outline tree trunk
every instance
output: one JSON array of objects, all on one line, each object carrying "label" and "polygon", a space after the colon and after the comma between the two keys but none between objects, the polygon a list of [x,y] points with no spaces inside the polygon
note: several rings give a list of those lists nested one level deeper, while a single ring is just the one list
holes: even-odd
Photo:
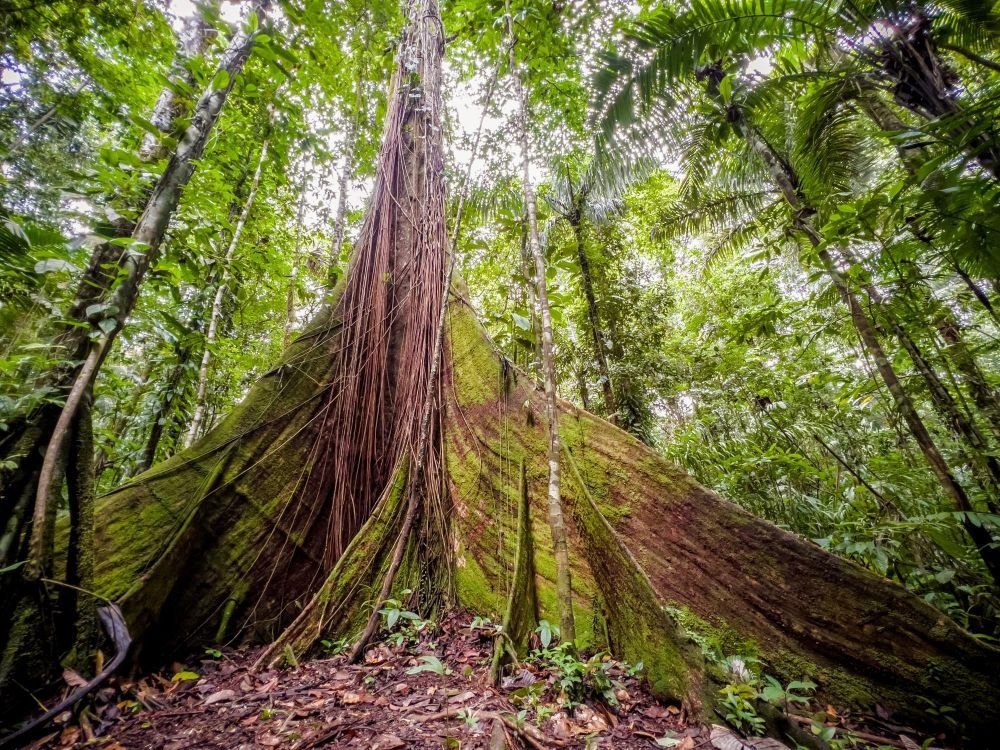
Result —
[{"label": "tree trunk", "polygon": [[[174,69],[174,79],[193,89],[197,82],[187,66],[192,59],[206,52],[217,34],[216,29],[205,21],[202,8],[196,7],[194,15],[184,20],[173,65]],[[179,100],[173,87],[167,86],[162,89],[149,120],[165,135],[172,135],[177,122],[183,119],[190,109],[190,102],[183,99]],[[145,133],[139,154],[141,160],[148,162],[156,161],[167,156],[167,147],[163,140],[152,133]],[[214,10],[218,10],[218,0],[213,0]]]},{"label": "tree trunk", "polygon": [[[569,529],[579,647],[607,647],[631,662],[644,661],[651,684],[661,696],[706,701],[702,673],[660,607],[669,604],[689,627],[766,661],[768,673],[784,680],[811,678],[831,700],[861,708],[875,703],[920,720],[919,696],[955,708],[970,732],[986,737],[1000,717],[991,684],[1000,666],[1000,651],[966,633],[938,611],[900,587],[750,515],[698,486],[689,475],[623,432],[561,401],[558,413],[566,450],[576,467],[562,493],[572,512]],[[336,377],[329,358],[317,354],[336,350],[339,330],[333,307],[324,311],[289,348],[281,364],[261,379],[244,402],[193,448],[166,461],[98,502],[96,591],[122,603],[130,628],[150,661],[211,640],[230,601],[229,634],[266,641],[309,600],[322,566],[293,503],[302,472],[316,469],[309,451],[319,432],[320,394]],[[525,417],[525,407],[540,413],[548,401],[527,376],[505,364],[488,341],[462,294],[449,312],[443,433],[448,486],[455,505],[449,516],[455,547],[454,598],[477,612],[498,617],[507,608],[506,574],[516,557],[520,479],[509,468],[525,461],[531,515],[546,514],[547,427]],[[377,585],[402,516],[402,497],[391,494],[354,539],[335,577],[341,586],[325,600],[326,617],[295,645],[298,656],[322,638],[355,634],[367,615],[365,586]],[[541,618],[558,619],[555,568],[547,526],[534,527],[534,575]],[[594,600],[604,603],[612,644],[592,629]],[[415,584],[420,571],[405,559],[397,591]]]},{"label": "tree trunk", "polygon": [[[893,330],[927,383],[932,399],[947,425],[970,446],[971,456],[967,451],[968,461],[980,477],[985,476],[985,486],[991,508],[997,508],[997,494],[1000,489],[1000,465],[973,419],[960,412],[952,397],[903,326],[883,303],[881,293],[870,282],[864,286],[871,300],[889,315]],[[1000,400],[987,382],[972,353],[966,345],[960,325],[952,312],[938,301],[920,278],[912,263],[904,261],[905,272],[901,274],[921,312],[930,308],[934,324],[946,345],[945,353],[963,376],[967,389],[975,404],[989,421],[995,436],[1000,436]],[[861,107],[878,127],[886,132],[902,132],[906,126],[880,98],[876,91],[864,90],[858,95]],[[897,144],[896,149],[905,169],[914,176],[925,160],[924,147],[906,148]],[[913,236],[933,249],[933,235],[925,230],[919,217],[911,217],[906,224]],[[959,273],[976,293],[977,289],[966,274]],[[991,314],[992,306],[988,300],[980,300]]]},{"label": "tree trunk", "polygon": [[[26,490],[35,496],[30,525],[10,518],[8,522],[28,535],[27,563],[19,574],[24,584],[7,577],[1,590],[5,610],[0,620],[0,640],[5,639],[13,660],[5,663],[0,682],[24,677],[17,663],[18,639],[24,636],[34,615],[21,609],[37,607],[29,590],[52,569],[51,554],[56,506],[61,488],[69,445],[75,440],[79,411],[113,342],[135,306],[145,273],[155,260],[173,212],[202,152],[240,70],[251,52],[256,34],[241,32],[235,35],[221,62],[214,82],[225,72],[225,84],[217,89],[211,85],[198,102],[191,122],[150,195],[143,212],[133,230],[128,251],[108,244],[94,251],[97,258],[107,256],[116,260],[119,282],[103,302],[85,307],[78,303],[75,312],[98,325],[99,332],[92,340],[89,326],[72,326],[59,338],[75,364],[56,370],[48,384],[66,394],[64,405],[42,410],[38,415],[22,420],[5,446],[12,446],[16,467],[12,470],[5,468],[0,506],[4,516]],[[255,0],[252,7],[262,11],[268,0]],[[98,295],[110,288],[106,286],[94,292]],[[92,264],[105,277],[110,278],[106,272]]]},{"label": "tree trunk", "polygon": [[560,466],[561,456],[557,407],[557,390],[553,328],[547,290],[545,260],[539,239],[536,198],[530,177],[530,149],[527,93],[520,77],[514,51],[516,40],[509,6],[507,12],[508,31],[511,39],[509,54],[511,75],[519,108],[518,122],[522,164],[523,187],[527,218],[529,251],[534,263],[535,297],[542,337],[542,369],[546,398],[546,412],[549,431],[548,454],[549,471],[548,492],[548,516],[557,573],[557,589],[560,606],[560,626],[562,639],[571,643],[575,641],[571,570],[565,524],[560,494]]},{"label": "tree trunk", "polygon": [[303,166],[303,173],[300,186],[296,222],[295,244],[291,261],[291,267],[286,296],[286,311],[284,329],[284,346],[287,347],[290,341],[296,320],[295,309],[295,297],[298,280],[299,269],[301,262],[301,245],[308,174]]},{"label": "tree trunk", "polygon": [[927,121],[947,126],[941,133],[953,141],[956,149],[970,161],[977,164],[994,179],[1000,181],[1000,143],[989,122],[977,117],[975,111],[963,109],[957,99],[958,79],[938,53],[937,43],[930,30],[930,23],[923,9],[917,8],[908,20],[894,28],[894,34],[884,39],[881,50],[880,75],[892,83],[895,102]]},{"label": "tree trunk", "polygon": [[331,284],[336,284],[335,274],[340,262],[346,226],[347,196],[349,182],[355,166],[355,151],[361,124],[363,107],[364,61],[359,59],[355,93],[355,107],[348,125],[344,143],[344,162],[338,181],[338,195],[332,241],[330,251],[328,276]]},{"label": "tree trunk", "polygon": [[[888,133],[901,133],[910,129],[882,99],[877,88],[866,85],[859,93],[857,98],[862,110],[881,131]],[[959,260],[952,249],[946,247],[942,249],[949,259],[951,267],[994,321],[1000,326],[1000,319],[990,299],[962,268]],[[916,176],[926,158],[924,145],[912,145],[895,143],[894,147],[906,171],[912,176]],[[907,228],[917,241],[937,250],[934,244],[934,234],[926,229],[920,215],[907,218]]]},{"label": "tree trunk", "polygon": [[232,272],[232,264],[234,256],[254,203],[259,186],[262,170],[268,152],[268,143],[266,139],[262,145],[249,191],[225,254],[220,278],[214,297],[199,371],[194,412],[189,430],[185,436],[184,447],[189,447],[200,436],[205,419],[207,390],[212,349],[217,339],[219,323],[221,319],[225,295]]},{"label": "tree trunk", "polygon": [[153,423],[143,449],[143,453],[137,466],[137,474],[146,471],[154,464],[160,443],[166,430],[167,422],[170,419],[174,401],[177,397],[191,353],[187,346],[177,348],[178,360],[170,370],[153,416]]},{"label": "tree trunk", "polygon": [[605,337],[601,326],[589,260],[587,253],[580,212],[578,208],[569,221],[573,229],[581,275],[582,285],[587,303],[590,330],[598,366],[606,416],[614,424],[616,417],[616,408],[607,356],[607,347]]}]

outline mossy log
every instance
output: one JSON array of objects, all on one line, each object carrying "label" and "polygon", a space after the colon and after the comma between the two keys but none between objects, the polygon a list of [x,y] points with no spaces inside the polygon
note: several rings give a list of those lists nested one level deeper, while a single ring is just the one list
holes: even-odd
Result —
[{"label": "mossy log", "polygon": [[[911,715],[925,701],[954,708],[972,735],[984,733],[1000,719],[993,680],[1000,671],[1000,651],[975,639],[938,611],[896,585],[754,517],[698,485],[686,473],[609,423],[562,403],[560,425],[568,458],[564,495],[569,517],[578,644],[610,649],[630,661],[643,661],[655,691],[695,708],[711,701],[701,659],[670,613],[683,612],[683,626],[713,638],[731,653],[758,656],[768,672],[782,679],[812,678],[832,701],[859,707],[876,703]],[[327,523],[321,508],[301,506],[296,493],[308,471],[309,450],[316,438],[319,397],[335,379],[328,363],[338,332],[332,303],[287,351],[282,363],[262,378],[241,406],[195,446],[99,500],[95,584],[100,593],[121,602],[134,637],[150,660],[202,645],[221,633],[230,639],[271,642],[284,632],[298,657],[322,636],[352,633],[372,605],[365,597],[385,564],[400,519],[400,494],[388,491],[333,573],[323,570],[322,545]],[[516,575],[522,462],[533,519],[545,518],[546,440],[542,395],[533,381],[510,366],[494,348],[460,293],[453,293],[447,325],[444,449],[451,503],[449,599],[499,620],[506,611]],[[541,618],[556,621],[555,567],[546,523],[531,523],[535,598]],[[413,548],[398,587],[419,585],[419,550]],[[314,601],[323,603],[319,618],[309,614]]]}]

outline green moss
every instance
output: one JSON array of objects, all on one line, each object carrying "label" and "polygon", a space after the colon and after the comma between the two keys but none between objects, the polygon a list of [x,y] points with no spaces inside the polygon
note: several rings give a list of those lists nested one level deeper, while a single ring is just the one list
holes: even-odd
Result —
[{"label": "green moss", "polygon": [[608,635],[617,656],[633,663],[643,661],[651,690],[660,697],[679,701],[699,708],[711,698],[703,692],[704,665],[700,656],[664,611],[645,575],[619,539],[590,496],[572,455],[565,451],[568,473],[578,485],[580,493],[575,509],[580,532],[584,539],[583,549],[599,583],[608,614]]},{"label": "green moss", "polygon": [[751,639],[747,639],[743,634],[724,623],[712,624],[698,616],[685,606],[669,602],[664,608],[678,624],[689,638],[699,647],[709,660],[719,660],[729,656],[748,657],[756,661],[760,657],[759,646]]},{"label": "green moss", "polygon": [[502,595],[486,576],[473,554],[463,546],[459,548],[456,555],[455,570],[456,592],[459,605],[495,619],[499,617],[504,608],[504,599]]},{"label": "green moss", "polygon": [[630,517],[632,512],[631,506],[625,505],[613,505],[606,503],[597,503],[598,510],[613,526],[617,526]]},{"label": "green moss", "polygon": [[457,400],[464,407],[472,407],[495,401],[501,386],[502,371],[496,353],[490,346],[483,346],[484,333],[476,318],[461,304],[452,304],[449,309],[448,321],[449,341],[451,346],[452,360],[456,369],[452,379],[457,389]]}]

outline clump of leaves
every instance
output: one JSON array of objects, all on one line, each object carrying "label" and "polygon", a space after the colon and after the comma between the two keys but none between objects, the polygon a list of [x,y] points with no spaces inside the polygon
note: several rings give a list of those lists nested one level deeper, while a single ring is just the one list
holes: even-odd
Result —
[{"label": "clump of leaves", "polygon": [[618,664],[605,653],[598,653],[585,660],[581,660],[577,655],[571,643],[565,643],[534,651],[532,657],[537,663],[555,672],[559,689],[565,706],[570,709],[590,698],[599,697],[612,704],[616,704],[617,700],[614,693],[615,688],[622,687],[621,683],[613,679],[611,671]]},{"label": "clump of leaves", "polygon": [[320,642],[324,654],[330,656],[336,656],[346,651],[351,644],[350,639],[346,637],[342,637],[335,640],[323,639]]},{"label": "clump of leaves", "polygon": [[469,626],[469,630],[479,632],[488,635],[499,635],[502,631],[502,625],[498,623],[494,623],[489,617],[475,616],[472,620]]},{"label": "clump of leaves", "polygon": [[759,734],[763,732],[765,727],[765,722],[756,712],[755,704],[758,694],[754,686],[744,683],[730,683],[723,687],[719,692],[721,696],[721,707],[725,712],[724,716],[726,721],[741,731],[750,734]]},{"label": "clump of leaves", "polygon": [[437,657],[433,655],[425,655],[421,657],[422,663],[407,669],[406,674],[413,675],[425,672],[432,672],[439,675],[451,674],[451,670]]},{"label": "clump of leaves", "polygon": [[472,731],[475,731],[479,725],[479,719],[471,709],[463,708],[457,712],[457,717],[465,722],[466,726]]},{"label": "clump of leaves", "polygon": [[425,629],[428,623],[414,612],[404,609],[399,599],[387,599],[379,612],[382,616],[385,629],[389,632],[388,641],[396,646],[417,642],[419,633]]},{"label": "clump of leaves", "polygon": [[774,678],[769,675],[763,675],[766,684],[760,692],[760,697],[767,702],[780,706],[787,711],[795,705],[801,706],[808,705],[809,697],[800,693],[799,691],[813,691],[817,686],[810,681],[791,681],[785,688]]}]

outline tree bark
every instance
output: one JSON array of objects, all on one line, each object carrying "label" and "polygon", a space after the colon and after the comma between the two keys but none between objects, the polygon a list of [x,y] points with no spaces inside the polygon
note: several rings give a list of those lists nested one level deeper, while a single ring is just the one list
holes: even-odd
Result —
[{"label": "tree bark", "polygon": [[[218,33],[202,16],[202,8],[196,7],[194,15],[184,20],[173,65],[174,69],[174,80],[192,88],[197,84],[188,67],[189,61],[205,53]],[[171,86],[167,86],[162,89],[149,120],[165,135],[170,135],[174,132],[176,123],[184,117],[190,108],[190,102],[184,99],[178,100],[177,95]],[[168,150],[163,140],[152,133],[145,133],[139,154],[142,160],[148,162],[156,161],[167,156]],[[219,0],[211,0],[213,8],[217,11]]]},{"label": "tree bark", "polygon": [[[224,74],[224,84],[218,88],[211,84],[199,101],[190,124],[151,193],[144,210],[132,232],[128,249],[107,245],[95,250],[95,257],[117,257],[119,283],[95,311],[85,307],[74,311],[97,324],[100,332],[92,339],[89,327],[71,326],[61,338],[75,364],[55,371],[49,385],[67,394],[63,406],[45,409],[22,424],[17,439],[11,441],[17,456],[17,469],[7,472],[17,480],[4,486],[0,506],[6,506],[34,485],[34,502],[26,553],[28,561],[23,570],[22,583],[13,582],[2,591],[9,606],[0,621],[0,636],[15,631],[33,617],[26,610],[38,607],[29,591],[51,570],[55,512],[63,479],[63,470],[69,446],[75,438],[80,409],[91,389],[101,365],[135,305],[145,273],[154,261],[182,191],[190,178],[239,73],[252,50],[256,33],[241,31],[235,35],[221,61],[215,82]],[[5,658],[4,676],[19,673],[17,654],[8,665]],[[269,0],[255,0],[251,7],[262,13]],[[39,453],[44,455],[35,474]]]},{"label": "tree bark", "polygon": [[600,376],[600,381],[604,403],[605,413],[609,420],[615,423],[617,412],[607,357],[607,347],[605,337],[601,326],[589,259],[587,255],[580,209],[576,207],[574,215],[569,219],[573,230],[582,284],[587,304],[589,324]]},{"label": "tree bark", "polygon": [[[605,601],[613,652],[631,662],[644,661],[651,684],[660,696],[700,696],[697,661],[682,655],[661,605],[685,611],[685,623],[754,647],[772,675],[784,680],[811,678],[835,704],[869,708],[876,702],[903,717],[926,722],[915,696],[953,707],[970,734],[987,737],[1000,716],[991,688],[1000,664],[1000,651],[966,633],[938,611],[900,587],[750,515],[698,486],[686,473],[623,432],[561,401],[558,416],[576,467],[562,495],[574,510],[569,531],[579,646],[605,648],[603,628],[591,631],[593,601]],[[152,662],[211,640],[227,602],[236,601],[229,623],[236,636],[264,641],[299,610],[294,603],[310,599],[321,562],[301,524],[306,511],[289,505],[318,430],[319,394],[337,377],[324,353],[336,349],[338,324],[328,307],[292,345],[279,366],[255,385],[245,402],[196,445],[98,501],[96,591],[121,602],[131,630]],[[520,481],[508,468],[524,459],[531,515],[546,513],[547,427],[524,419],[524,409],[544,410],[548,396],[497,355],[462,295],[451,303],[446,329],[444,436],[448,482],[457,507],[449,518],[458,556],[454,584],[458,603],[485,615],[506,609],[504,575],[516,557]],[[378,585],[405,508],[403,499],[374,513],[338,572],[342,588],[325,600],[328,618],[296,647],[297,655],[317,639],[357,633],[367,614],[365,586]],[[541,617],[558,617],[554,560],[543,526],[535,528],[534,565]],[[415,581],[406,556],[400,588]],[[485,529],[503,528],[502,543]]]},{"label": "tree bark", "polygon": [[528,227],[528,245],[534,264],[536,306],[541,324],[542,344],[542,370],[546,396],[546,412],[549,431],[548,452],[549,475],[548,488],[548,516],[557,571],[557,589],[560,606],[560,619],[561,639],[571,643],[575,641],[575,625],[573,611],[571,569],[566,532],[560,494],[560,466],[561,454],[557,413],[557,391],[553,328],[547,290],[545,261],[539,239],[536,198],[530,175],[530,150],[527,94],[518,70],[515,54],[516,40],[512,15],[507,7],[508,30],[511,40],[509,55],[511,74],[519,109],[518,123],[522,165],[522,177]]},{"label": "tree bark", "polygon": [[301,260],[300,256],[305,203],[308,174],[303,166],[303,173],[300,186],[296,222],[296,229],[295,244],[292,257],[292,264],[286,294],[286,311],[284,329],[284,346],[287,347],[290,342],[295,323],[295,296]]}]

